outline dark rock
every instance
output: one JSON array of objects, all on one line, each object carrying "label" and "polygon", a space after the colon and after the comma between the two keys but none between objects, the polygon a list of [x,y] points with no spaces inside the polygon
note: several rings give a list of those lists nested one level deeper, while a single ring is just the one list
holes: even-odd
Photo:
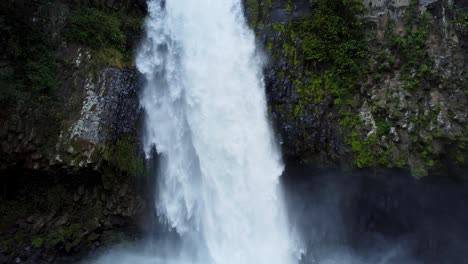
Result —
[{"label": "dark rock", "polygon": [[26,222],[30,224],[34,223],[36,217],[34,216],[29,216],[26,220]]},{"label": "dark rock", "polygon": [[40,218],[37,218],[33,226],[32,231],[35,233],[39,232],[44,226],[45,225],[45,221],[43,217],[38,217]]},{"label": "dark rock", "polygon": [[66,224],[68,222],[69,218],[68,214],[65,214],[60,217],[59,218],[55,223],[56,228],[57,227],[62,226]]}]

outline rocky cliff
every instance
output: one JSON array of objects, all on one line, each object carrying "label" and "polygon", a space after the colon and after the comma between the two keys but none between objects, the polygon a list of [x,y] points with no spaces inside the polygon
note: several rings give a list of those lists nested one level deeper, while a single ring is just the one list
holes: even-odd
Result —
[{"label": "rocky cliff", "polygon": [[2,188],[0,192],[0,263],[20,263],[67,262],[79,257],[81,253],[124,239],[131,239],[139,234],[145,220],[145,210],[150,202],[144,183],[144,161],[139,145],[137,130],[141,116],[137,92],[138,88],[138,77],[134,69],[132,56],[142,31],[142,22],[146,11],[144,1],[57,1],[3,1],[0,5],[0,34],[2,40],[0,46],[0,101],[4,107],[0,117],[0,181]]},{"label": "rocky cliff", "polygon": [[258,1],[246,1],[248,17],[269,57],[266,73],[266,84],[271,114],[282,139],[284,152],[287,158],[318,166],[373,168],[398,167],[409,168],[416,177],[425,176],[430,172],[446,174],[461,173],[466,165],[467,117],[467,41],[467,1],[337,1]]}]

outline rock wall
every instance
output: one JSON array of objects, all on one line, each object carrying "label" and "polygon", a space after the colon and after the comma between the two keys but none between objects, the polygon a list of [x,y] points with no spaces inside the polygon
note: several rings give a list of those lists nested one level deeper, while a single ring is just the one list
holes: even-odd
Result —
[{"label": "rock wall", "polygon": [[[409,168],[417,178],[431,173],[462,174],[466,165],[467,117],[467,30],[466,21],[467,3],[463,1],[363,1],[362,8],[343,4],[337,9],[337,1],[246,1],[248,17],[270,59],[265,71],[267,92],[272,118],[282,139],[283,151],[287,158],[322,167],[360,168],[369,167],[377,168],[394,167]],[[330,13],[320,20],[324,13],[334,9],[336,13],[333,22],[349,19],[349,12],[359,19],[350,21],[364,25],[348,25],[348,30],[354,30],[354,39],[333,27]],[[352,54],[354,45],[358,53],[348,56],[339,53],[330,60],[329,49],[348,49],[348,54]],[[315,25],[325,29],[317,35],[303,28]],[[337,36],[337,45],[325,40]],[[355,66],[360,69],[353,72],[346,70]],[[313,54],[320,52],[319,48],[325,48],[324,54]],[[323,43],[331,44],[329,48],[323,47]],[[359,27],[362,37],[356,31]],[[349,66],[339,66],[349,62]]]},{"label": "rock wall", "polygon": [[[122,63],[122,54],[131,56],[138,42],[127,37],[127,45],[118,52],[104,48],[98,49],[70,39],[67,35],[70,30],[70,18],[89,8],[110,16],[110,21],[119,21],[115,14],[123,11],[131,15],[133,20],[143,20],[146,10],[145,1],[5,1],[0,4],[0,27],[2,34],[0,65],[1,103],[6,106],[0,115],[0,224],[0,263],[67,263],[75,261],[99,248],[116,242],[138,238],[144,228],[147,215],[153,213],[151,197],[144,174],[144,158],[139,146],[138,129],[141,117],[138,96],[139,80],[132,63]],[[51,56],[28,59],[23,54],[36,57],[27,51],[36,49]],[[54,86],[47,90],[40,87],[49,85],[43,79],[52,74]],[[49,66],[50,60],[53,71],[45,72],[40,70]],[[8,86],[10,79],[23,85]],[[125,25],[118,24],[125,34]],[[39,70],[31,67],[39,63]]]}]

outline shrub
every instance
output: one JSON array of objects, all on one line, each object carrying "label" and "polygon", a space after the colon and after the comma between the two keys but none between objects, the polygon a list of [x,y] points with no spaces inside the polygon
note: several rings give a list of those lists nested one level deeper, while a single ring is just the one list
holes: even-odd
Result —
[{"label": "shrub", "polygon": [[133,63],[133,54],[132,49],[140,36],[143,28],[143,18],[138,16],[133,16],[123,12],[113,12],[91,8],[87,8],[79,11],[74,15],[69,18],[67,31],[64,36],[70,41],[85,45],[93,49],[96,60],[97,66],[111,66],[120,68],[131,67]]},{"label": "shrub", "polygon": [[49,42],[46,36],[39,28],[30,25],[20,20],[6,19],[8,20],[0,20],[0,32],[2,42],[1,46],[9,64],[0,70],[0,102],[11,104],[39,99],[50,99],[53,91],[57,84],[56,75],[55,47]]},{"label": "shrub", "polygon": [[96,49],[107,47],[107,48],[111,47],[120,50],[125,50],[126,37],[122,30],[122,22],[118,17],[93,8],[81,9],[77,14],[70,17],[68,23],[68,30],[66,34],[67,38],[70,40],[90,47]]},{"label": "shrub", "polygon": [[339,73],[358,73],[360,66],[357,62],[365,57],[366,44],[364,36],[363,24],[362,20],[358,16],[363,13],[364,9],[361,1],[357,0],[346,1],[342,0],[321,0],[318,4],[317,8],[313,16],[293,25],[293,29],[300,39],[305,61],[321,68],[323,70],[332,68]]}]

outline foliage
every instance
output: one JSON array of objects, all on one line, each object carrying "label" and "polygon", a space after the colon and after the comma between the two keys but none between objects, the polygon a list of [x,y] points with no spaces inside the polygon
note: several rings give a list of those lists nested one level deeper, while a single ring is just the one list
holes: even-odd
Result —
[{"label": "foliage", "polygon": [[56,73],[55,48],[48,40],[45,33],[35,26],[30,25],[20,20],[6,19],[0,18],[0,35],[2,35],[2,47],[4,51],[4,55],[10,63],[0,71],[0,82],[1,86],[0,95],[0,102],[5,103],[37,102],[51,99],[54,88],[57,86]]},{"label": "foliage", "polygon": [[320,0],[316,5],[313,14],[305,19],[288,24],[274,24],[272,29],[282,32],[283,51],[290,64],[296,66],[300,64],[306,69],[293,75],[286,73],[287,78],[291,78],[299,96],[298,101],[292,110],[292,114],[298,119],[312,114],[318,114],[318,104],[328,104],[328,98],[332,98],[334,103],[340,111],[342,131],[345,136],[345,140],[350,146],[355,155],[356,165],[361,168],[378,163],[385,163],[386,159],[383,155],[377,159],[374,150],[378,149],[374,147],[377,137],[361,138],[363,123],[355,113],[353,96],[358,92],[357,84],[364,72],[368,59],[368,50],[362,15],[365,9],[361,0],[334,0],[330,1]]},{"label": "foliage", "polygon": [[124,59],[124,54],[117,50],[112,48],[103,48],[94,52],[94,56],[96,61],[99,65],[100,66],[110,66],[119,68],[123,68],[125,67],[127,62],[125,57]]},{"label": "foliage", "polygon": [[402,79],[406,88],[410,89],[430,80],[431,76],[432,62],[427,51],[427,47],[426,43],[430,29],[430,21],[428,13],[418,14],[417,1],[412,1],[405,16],[405,31],[403,35],[394,35],[392,24],[392,21],[389,22],[389,26],[386,33],[387,39],[394,54],[400,58],[402,65],[401,64]]},{"label": "foliage", "polygon": [[338,74],[351,74],[359,72],[360,68],[359,61],[365,58],[366,44],[364,37],[363,22],[359,15],[363,13],[364,9],[361,1],[357,0],[346,1],[344,0],[336,0],[330,1],[324,0],[320,0],[313,16],[307,19],[293,24],[293,30],[297,35],[301,41],[301,47],[303,51],[305,62],[313,64],[316,69],[322,71],[330,69]]},{"label": "foliage", "polygon": [[20,55],[20,60],[24,61],[24,71],[26,79],[26,85],[30,85],[33,90],[37,92],[47,92],[56,87],[55,64],[55,59],[50,50],[50,44],[49,46],[43,34],[36,34],[35,35],[31,35],[26,38],[26,42],[29,47],[23,49]]},{"label": "foliage", "polygon": [[[363,28],[364,22],[360,16],[365,10],[360,0],[353,0],[349,1],[339,0],[328,1],[322,0],[318,2],[313,15],[289,25],[273,25],[273,29],[288,33],[290,38],[283,47],[287,56],[292,59],[295,66],[298,62],[301,57],[304,65],[310,70],[304,72],[305,77],[309,77],[312,81],[304,83],[298,80],[298,92],[306,104],[311,102],[308,98],[315,98],[315,103],[323,102],[327,94],[332,94],[335,98],[334,102],[347,104],[354,93],[355,86],[367,57],[367,45]],[[299,51],[296,47],[296,40],[300,47]]]},{"label": "foliage", "polygon": [[68,30],[66,36],[69,40],[75,42],[97,49],[107,47],[111,47],[122,51],[125,47],[126,37],[121,30],[122,24],[120,20],[116,17],[94,8],[87,8],[81,10],[76,14],[70,17],[68,23]]},{"label": "foliage", "polygon": [[93,49],[96,62],[99,66],[111,66],[121,68],[131,66],[133,58],[132,48],[140,36],[143,26],[143,18],[132,16],[122,12],[114,12],[92,8],[80,9],[76,14],[69,18],[67,31],[65,35],[69,41],[79,43],[87,46]]},{"label": "foliage", "polygon": [[34,237],[31,241],[32,246],[35,248],[41,248],[44,243],[44,239],[40,237]]},{"label": "foliage", "polygon": [[[396,69],[400,69],[402,83],[406,89],[413,89],[427,84],[432,78],[433,63],[427,51],[426,43],[430,30],[430,19],[426,13],[419,14],[418,1],[412,0],[404,16],[405,28],[403,34],[395,34],[394,29],[394,22],[390,19],[387,24],[388,28],[385,33],[384,45],[379,47],[378,51],[370,52],[372,59],[369,64],[370,68],[364,74],[371,75],[374,82],[379,82],[382,75],[390,73]],[[349,131],[345,140],[351,147],[356,156],[356,166],[361,167],[372,167],[379,166],[390,167],[394,166],[401,167],[408,165],[408,158],[403,150],[395,151],[400,155],[395,155],[384,142],[381,138],[390,135],[391,120],[383,120],[388,113],[380,113],[378,109],[372,109],[377,129],[375,134],[366,135],[368,131],[363,131],[357,120],[351,117],[352,122],[345,124],[344,129]],[[432,137],[416,139],[417,144],[413,141],[412,148],[420,153],[422,159],[416,169],[412,169],[416,176],[435,165],[431,146]],[[418,129],[429,131],[429,124],[435,122],[436,111],[428,116],[420,116],[417,120],[413,120],[414,126]],[[350,113],[345,113],[345,117]]]},{"label": "foliage", "polygon": [[458,18],[453,21],[453,23],[457,26],[466,28],[467,26],[468,28],[468,12],[464,12],[466,13],[460,14]]}]

